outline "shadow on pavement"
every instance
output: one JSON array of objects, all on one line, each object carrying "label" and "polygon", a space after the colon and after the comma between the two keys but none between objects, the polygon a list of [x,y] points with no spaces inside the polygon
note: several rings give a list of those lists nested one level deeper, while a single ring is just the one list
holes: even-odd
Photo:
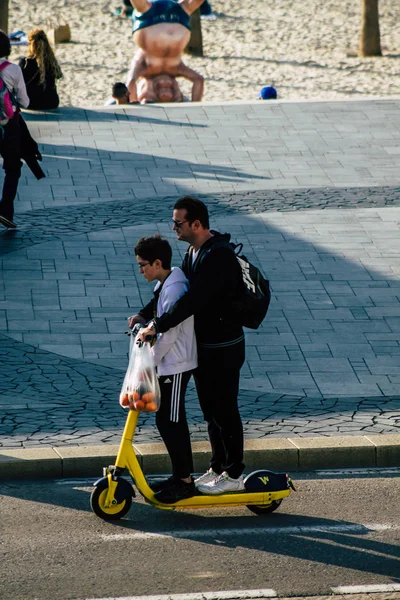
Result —
[{"label": "shadow on pavement", "polygon": [[[200,510],[170,512],[160,511],[141,502],[134,502],[126,518],[120,521],[103,522],[92,514],[81,524],[89,533],[94,530],[98,534],[108,535],[140,532],[161,534],[174,539],[197,540],[203,544],[225,548],[240,548],[261,552],[266,557],[272,554],[303,559],[307,562],[339,567],[351,570],[387,576],[399,581],[399,568],[400,550],[398,545],[366,537],[375,532],[367,526],[344,519],[335,519],[299,514],[285,513],[286,499],[276,513],[263,516],[254,516],[244,508],[210,509],[204,512]],[[33,503],[50,504],[47,519],[51,518],[51,505],[86,513],[90,512],[89,495],[88,482],[66,482],[58,487],[55,482],[25,482],[5,483],[1,494]],[[293,499],[289,511],[297,510]],[[242,527],[244,532],[237,533]]]},{"label": "shadow on pavement", "polygon": [[202,123],[197,123],[195,121],[163,119],[156,116],[148,116],[147,112],[159,111],[163,110],[163,106],[158,106],[154,104],[149,110],[149,105],[143,106],[140,105],[125,109],[115,108],[111,107],[105,110],[100,109],[84,109],[63,107],[58,109],[45,111],[35,111],[23,110],[24,118],[28,123],[41,122],[44,127],[46,122],[58,122],[62,123],[69,122],[85,122],[94,124],[97,122],[107,122],[111,123],[122,122],[136,122],[147,123],[153,125],[172,125],[181,127],[200,128],[207,128],[209,125]]},{"label": "shadow on pavement", "polygon": [[[250,377],[263,382],[264,389],[241,392],[242,412],[249,431],[264,426],[262,435],[310,435],[395,433],[399,423],[397,381],[400,364],[400,283],[391,267],[392,252],[386,245],[399,231],[388,227],[373,210],[353,222],[349,211],[325,212],[315,220],[310,211],[291,213],[246,214],[231,205],[228,215],[223,203],[211,220],[244,244],[244,252],[252,262],[260,266],[271,282],[273,297],[268,317],[257,333],[247,331],[247,366],[242,370],[243,382]],[[151,297],[152,289],[139,280],[131,249],[144,230],[147,213],[149,233],[158,230],[171,241],[176,262],[187,246],[178,243],[170,227],[170,205],[161,206],[158,198],[141,206],[129,202],[86,205],[25,214],[27,236],[32,229],[38,236],[35,240],[22,238],[26,252],[11,253],[2,259],[3,296],[0,300],[0,366],[5,413],[0,431],[1,438],[9,440],[15,435],[42,445],[57,445],[60,431],[69,444],[90,442],[90,431],[103,434],[96,437],[98,444],[121,434],[124,417],[117,400],[128,345],[125,334],[126,318]],[[81,352],[81,339],[99,355],[92,359],[65,357],[66,350]],[[108,367],[111,343],[125,349],[114,356],[117,368]],[[24,412],[13,409],[12,396],[30,408]],[[372,241],[375,229],[384,226],[386,232]],[[52,260],[51,272],[41,266]],[[6,239],[9,251],[15,241]],[[312,235],[304,233],[310,226]]]}]

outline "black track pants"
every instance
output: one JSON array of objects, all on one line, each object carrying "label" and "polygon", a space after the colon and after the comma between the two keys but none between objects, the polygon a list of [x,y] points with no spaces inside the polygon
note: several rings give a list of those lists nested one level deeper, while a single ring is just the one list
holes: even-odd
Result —
[{"label": "black track pants", "polygon": [[175,476],[183,479],[189,477],[193,470],[193,461],[189,430],[186,417],[185,405],[184,401],[187,386],[191,376],[191,371],[178,374],[166,376],[159,376],[159,381],[161,393],[161,404],[159,409],[156,414],[156,424],[167,449],[172,463],[172,472]]},{"label": "black track pants", "polygon": [[208,430],[212,451],[210,466],[215,472],[220,473],[225,470],[230,477],[237,478],[242,474],[244,468],[243,457],[244,444],[243,439],[243,428],[238,406],[238,398],[240,369],[245,359],[245,350],[244,341],[227,348],[209,349],[204,350],[199,346],[199,366],[193,373],[200,404],[204,417],[208,424]]},{"label": "black track pants", "polygon": [[22,161],[21,163],[20,131],[18,115],[15,115],[3,129],[0,141],[0,153],[3,158],[3,168],[5,172],[5,176],[3,185],[2,196],[0,203],[0,214],[11,220],[13,219],[14,213],[14,202],[17,192],[18,184],[21,173]]}]

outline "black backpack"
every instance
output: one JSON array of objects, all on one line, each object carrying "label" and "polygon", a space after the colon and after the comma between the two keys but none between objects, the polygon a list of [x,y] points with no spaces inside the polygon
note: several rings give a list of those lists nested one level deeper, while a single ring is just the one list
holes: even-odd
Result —
[{"label": "black backpack", "polygon": [[[267,313],[269,307],[271,296],[269,281],[265,279],[259,269],[249,262],[246,256],[242,254],[243,244],[236,244],[223,240],[219,242],[214,243],[211,249],[220,245],[225,247],[229,245],[235,254],[241,270],[243,284],[242,288],[232,301],[233,312],[241,325],[251,329],[257,329],[263,321]],[[208,252],[200,255],[199,259],[201,264],[203,259]],[[191,259],[192,249],[189,250],[189,260],[191,265]]]},{"label": "black backpack", "polygon": [[246,256],[242,254],[243,244],[236,244],[230,243],[234,251],[242,272],[243,288],[240,298],[234,302],[235,308],[240,316],[241,324],[247,328],[256,329],[260,326],[266,315],[269,307],[271,296],[269,281],[265,279],[259,269],[249,262]]}]

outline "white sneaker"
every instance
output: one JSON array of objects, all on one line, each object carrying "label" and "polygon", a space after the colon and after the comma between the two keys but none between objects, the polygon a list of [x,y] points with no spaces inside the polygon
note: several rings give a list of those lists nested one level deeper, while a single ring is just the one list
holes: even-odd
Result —
[{"label": "white sneaker", "polygon": [[211,482],[203,484],[197,485],[196,486],[199,491],[204,494],[211,495],[216,495],[233,492],[238,492],[244,490],[244,480],[243,475],[236,479],[229,477],[228,472],[223,472],[222,474],[217,476]]},{"label": "white sneaker", "polygon": [[219,476],[218,473],[214,472],[212,468],[210,468],[202,475],[196,479],[194,481],[196,488],[198,488],[198,485],[203,485],[211,482],[215,480],[215,478]]}]

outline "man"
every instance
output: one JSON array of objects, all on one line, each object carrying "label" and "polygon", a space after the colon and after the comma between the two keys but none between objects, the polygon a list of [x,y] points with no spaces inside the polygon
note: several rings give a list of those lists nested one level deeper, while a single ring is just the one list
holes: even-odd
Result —
[{"label": "man", "polygon": [[130,103],[130,95],[127,87],[124,83],[120,82],[116,82],[112,87],[111,97],[105,102],[104,106],[126,105],[133,104],[138,104],[138,102]]},{"label": "man", "polygon": [[175,78],[166,74],[162,74],[149,78],[140,78],[136,86],[138,102],[141,104],[179,102],[184,102],[188,100],[183,94]]},{"label": "man", "polygon": [[0,127],[0,153],[3,158],[3,167],[5,175],[0,206],[0,223],[5,227],[14,229],[17,227],[13,220],[14,216],[14,202],[17,192],[19,179],[21,174],[21,134],[18,110],[19,105],[26,108],[30,105],[22,72],[20,67],[6,61],[11,52],[10,40],[4,31],[0,30],[0,76],[8,90],[13,96],[13,104],[14,116]]},{"label": "man", "polygon": [[[243,490],[243,429],[237,402],[238,397],[240,370],[245,358],[245,346],[243,330],[233,308],[233,303],[242,284],[242,275],[237,259],[229,243],[230,235],[210,230],[208,210],[202,201],[186,195],[175,203],[173,214],[173,227],[179,240],[187,242],[191,245],[183,260],[182,269],[190,283],[190,289],[164,314],[153,319],[140,333],[140,338],[165,332],[193,314],[194,316],[198,355],[198,368],[193,372],[201,408],[207,423],[212,452],[209,470],[194,482],[200,492],[208,494],[219,494]],[[146,323],[153,315],[149,304],[142,311],[128,319],[128,325],[131,329],[136,322]]]},{"label": "man", "polygon": [[[133,36],[138,48],[130,67],[127,82],[131,102],[139,101],[137,85],[140,78],[144,78],[148,82],[158,75],[167,75],[173,78],[182,77],[192,82],[191,101],[199,101],[203,98],[204,78],[182,62],[182,54],[190,39],[190,16],[202,4],[203,0],[182,0],[178,2],[174,0],[130,0],[135,10],[133,21]],[[175,95],[169,91],[168,95],[157,96],[157,102],[175,102]]]},{"label": "man", "polygon": [[118,82],[112,85],[112,98],[117,105],[129,104],[129,92],[127,87],[123,82]]},{"label": "man", "polygon": [[168,75],[163,74],[148,79],[140,78],[136,86],[137,92],[137,101],[130,103],[130,95],[127,86],[123,83],[119,82],[114,84],[112,88],[112,97],[106,101],[105,106],[118,105],[147,104],[161,102],[184,102],[188,100],[182,93],[176,80]]}]

